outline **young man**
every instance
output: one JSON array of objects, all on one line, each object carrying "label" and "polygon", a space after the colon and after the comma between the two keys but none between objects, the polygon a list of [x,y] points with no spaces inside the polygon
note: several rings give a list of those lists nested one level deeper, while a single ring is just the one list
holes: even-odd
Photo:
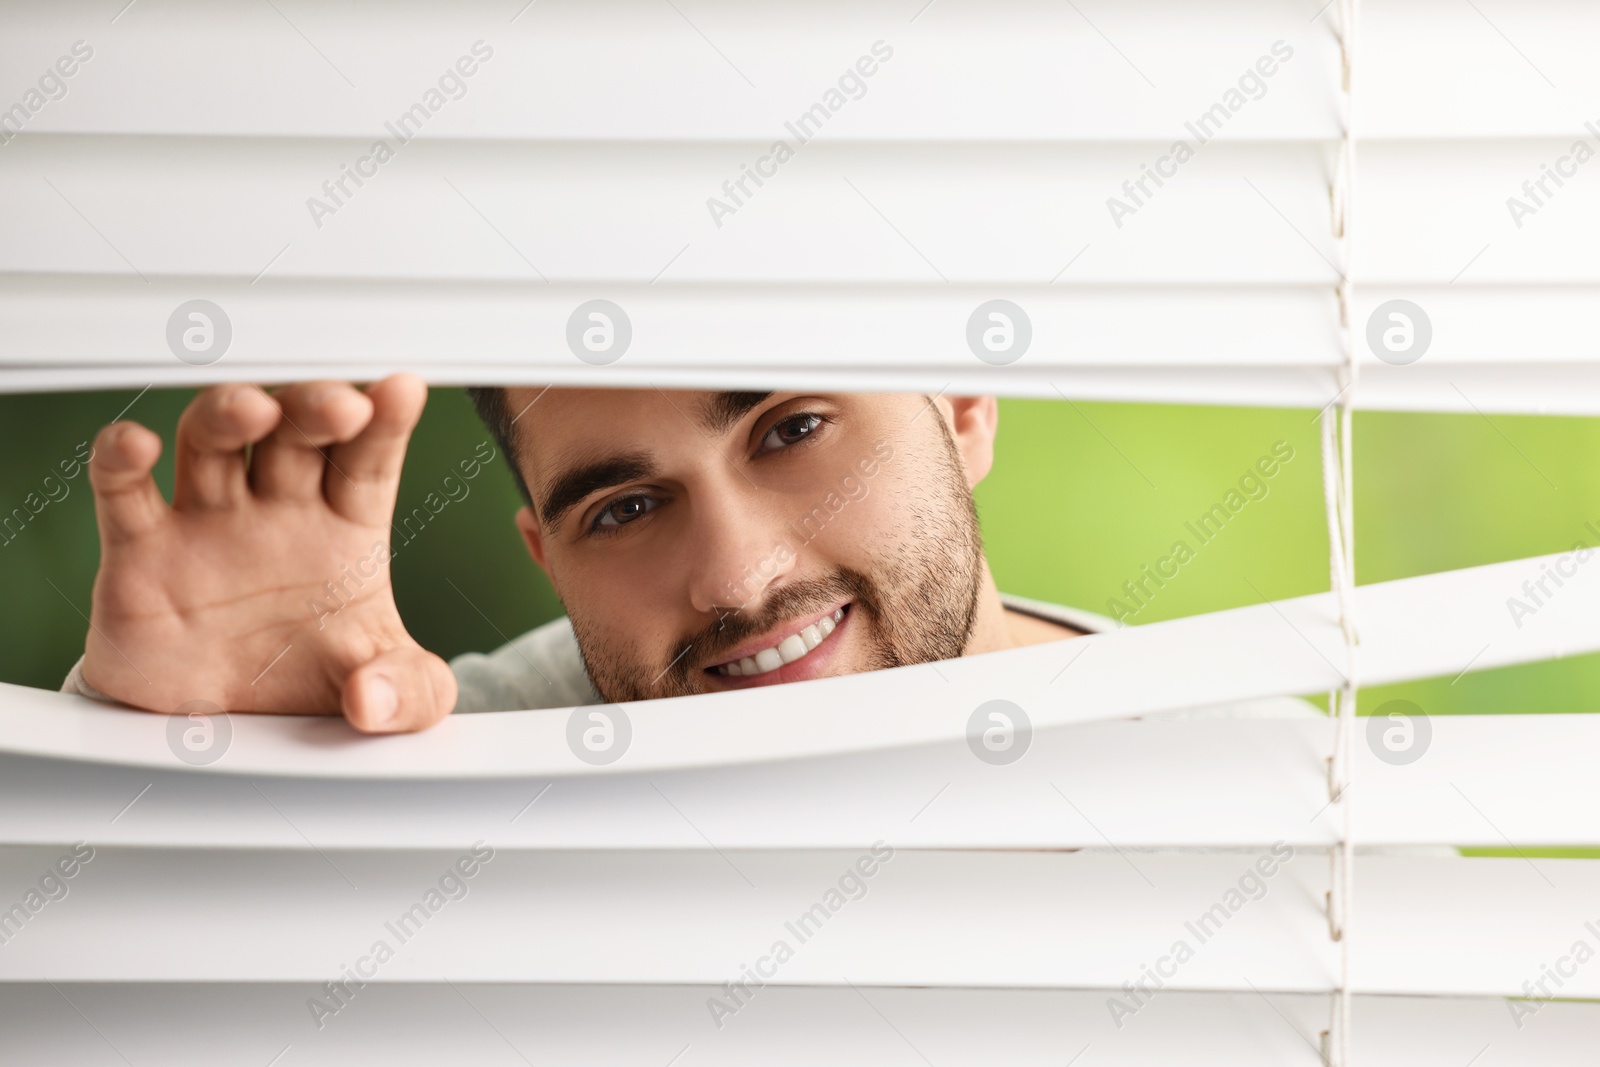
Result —
[{"label": "young man", "polygon": [[[991,468],[998,413],[994,398],[909,395],[515,388],[474,390],[474,401],[505,451],[526,502],[514,521],[569,613],[486,656],[466,655],[449,664],[418,646],[403,627],[389,587],[386,549],[404,450],[427,397],[421,380],[398,374],[363,390],[338,381],[297,384],[270,395],[251,385],[218,386],[199,394],[179,420],[174,501],[168,506],[151,478],[161,438],[135,423],[116,423],[100,433],[90,470],[103,549],[85,654],[63,688],[163,713],[200,698],[229,711],[340,715],[367,732],[416,731],[455,711],[553,707],[713,692],[919,663],[1068,638],[1102,626],[1097,617],[999,595],[983,552],[971,490]],[[342,593],[330,611],[329,582]]]}]

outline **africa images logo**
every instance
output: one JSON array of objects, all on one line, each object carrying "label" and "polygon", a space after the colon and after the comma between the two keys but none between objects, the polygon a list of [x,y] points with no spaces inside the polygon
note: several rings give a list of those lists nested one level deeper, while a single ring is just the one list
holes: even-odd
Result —
[{"label": "africa images logo", "polygon": [[[1216,138],[1226,124],[1252,100],[1261,100],[1269,90],[1269,81],[1294,55],[1294,48],[1281,39],[1271,45],[1269,54],[1263,54],[1224,92],[1219,100],[1193,120],[1184,122],[1185,129],[1196,139],[1192,145],[1186,138],[1173,142],[1167,153],[1157,158],[1153,164],[1141,164],[1141,175],[1124,181],[1121,188],[1126,200],[1113,196],[1107,198],[1106,204],[1111,220],[1118,230],[1122,228],[1126,217],[1136,214],[1166,183],[1162,180],[1176,178],[1181,166],[1194,158],[1200,148]],[[1155,191],[1148,186],[1153,181]]]},{"label": "africa images logo", "polygon": [[323,227],[325,217],[337,214],[367,181],[377,176],[380,166],[394,159],[399,149],[417,137],[431,118],[443,110],[449,102],[464,98],[469,90],[468,81],[494,54],[494,48],[479,39],[470,48],[471,55],[462,54],[415,102],[392,121],[386,121],[383,126],[394,137],[394,144],[387,138],[374,139],[366,153],[350,164],[341,163],[339,175],[322,184],[323,199],[316,196],[307,198],[306,204],[311,220],[319,231]]},{"label": "africa images logo", "polygon": [[734,215],[754,194],[750,182],[758,189],[768,180],[777,176],[779,167],[794,158],[798,149],[819,135],[824,125],[851,100],[860,100],[868,91],[867,80],[895,55],[893,48],[881,39],[871,45],[870,55],[862,55],[839,76],[834,87],[829,87],[819,100],[794,119],[783,124],[795,141],[793,145],[786,137],[776,140],[751,164],[740,163],[740,175],[722,182],[722,197],[707,197],[706,205],[712,220],[719,230],[726,216]]}]

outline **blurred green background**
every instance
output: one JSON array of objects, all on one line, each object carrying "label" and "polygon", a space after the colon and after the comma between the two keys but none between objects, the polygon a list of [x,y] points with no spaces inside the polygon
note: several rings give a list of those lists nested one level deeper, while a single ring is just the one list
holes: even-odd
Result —
[{"label": "blurred green background", "polygon": [[[1107,602],[1182,537],[1199,551],[1130,621],[1143,623],[1257,602],[1326,590],[1329,584],[1316,427],[1308,410],[1003,401],[996,470],[977,492],[990,559],[1002,590],[1108,613]],[[1566,550],[1600,514],[1600,421],[1566,418],[1360,413],[1354,421],[1358,580],[1365,583]],[[406,625],[422,644],[444,656],[490,648],[560,614],[560,606],[526,553],[511,521],[518,501],[501,457],[472,483],[469,497],[446,508],[395,560],[394,584]],[[81,651],[98,553],[91,494],[84,473],[18,532],[0,538],[0,680],[56,689]],[[157,479],[170,496],[172,433],[190,390],[152,390],[141,397],[129,392],[0,396],[0,518],[43,489],[43,479],[123,409],[168,441]],[[1585,657],[1362,691],[1362,711],[1401,695],[1431,713],[1590,711],[1600,705],[1600,657]],[[414,507],[487,437],[461,390],[435,389],[408,456],[399,510]],[[1293,446],[1294,457],[1212,542],[1202,547],[1184,527],[1217,502],[1279,440]]]}]

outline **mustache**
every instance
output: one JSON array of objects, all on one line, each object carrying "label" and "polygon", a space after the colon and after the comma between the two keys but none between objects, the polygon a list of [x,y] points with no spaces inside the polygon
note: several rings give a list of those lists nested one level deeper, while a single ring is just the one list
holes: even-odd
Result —
[{"label": "mustache", "polygon": [[846,569],[824,578],[797,581],[767,592],[759,611],[753,613],[740,609],[731,610],[704,630],[679,643],[678,647],[693,649],[695,656],[683,655],[673,669],[686,681],[696,664],[716,662],[728,651],[751,638],[762,635],[788,619],[833,607],[842,600],[853,601],[870,616],[876,618],[880,601],[874,583],[863,574]]}]

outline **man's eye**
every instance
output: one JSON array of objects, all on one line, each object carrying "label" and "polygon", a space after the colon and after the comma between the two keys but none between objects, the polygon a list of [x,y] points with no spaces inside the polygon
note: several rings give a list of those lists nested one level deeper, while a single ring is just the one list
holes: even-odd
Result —
[{"label": "man's eye", "polygon": [[641,495],[635,495],[622,498],[608,505],[598,513],[591,527],[591,531],[601,533],[612,532],[652,511],[658,506],[658,502],[653,498]]},{"label": "man's eye", "polygon": [[760,451],[764,453],[777,451],[795,444],[811,435],[825,421],[821,416],[811,413],[800,413],[788,417],[776,424],[762,439]]}]

